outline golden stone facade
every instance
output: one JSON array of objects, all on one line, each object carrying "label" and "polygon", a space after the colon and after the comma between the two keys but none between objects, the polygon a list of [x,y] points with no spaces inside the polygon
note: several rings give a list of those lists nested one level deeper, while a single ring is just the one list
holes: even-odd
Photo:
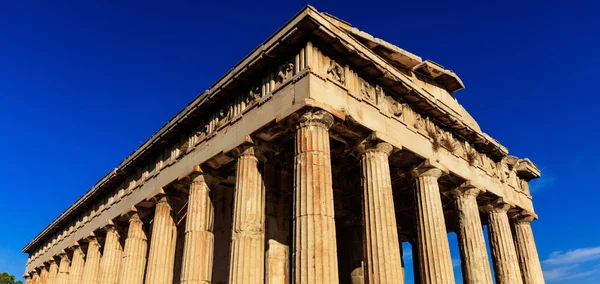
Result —
[{"label": "golden stone facade", "polygon": [[[330,15],[307,6],[209,89],[204,92],[55,220],[22,250],[29,255],[24,276],[27,284],[54,284],[289,283],[404,283],[405,269],[415,269],[415,283],[455,283],[447,234],[454,231],[458,236],[464,283],[493,283],[492,268],[498,283],[544,283],[530,221],[536,219],[527,182],[541,175],[533,162],[508,155],[508,150],[484,132],[452,95],[464,87],[457,75],[437,64],[421,58],[359,30]],[[414,268],[403,267],[401,242],[408,242],[413,246]],[[483,226],[488,225],[492,264],[488,260]]]}]

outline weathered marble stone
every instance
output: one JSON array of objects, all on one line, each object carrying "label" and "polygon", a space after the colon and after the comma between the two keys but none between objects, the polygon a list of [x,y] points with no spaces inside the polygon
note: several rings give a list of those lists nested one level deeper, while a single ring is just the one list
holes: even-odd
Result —
[{"label": "weathered marble stone", "polygon": [[324,111],[319,110],[308,112],[299,117],[296,125],[295,142],[295,155],[294,222],[295,226],[294,247],[294,283],[303,284],[324,283],[333,284],[338,283],[338,275],[336,237],[334,214],[332,180],[329,135],[328,130],[333,123],[332,115]]},{"label": "weathered marble stone", "polygon": [[145,284],[156,284],[171,283],[173,280],[173,275],[175,252],[176,246],[177,230],[173,215],[172,208],[166,196],[160,196],[156,205],[150,243],[150,247]]},{"label": "weathered marble stone", "polygon": [[510,207],[508,204],[501,202],[487,205],[483,209],[488,213],[488,232],[493,261],[495,272],[496,284],[519,284],[523,283],[514,242],[512,235],[508,216],[507,212]]},{"label": "weathered marble stone", "polygon": [[49,262],[49,268],[47,278],[45,282],[47,284],[56,284],[56,282],[58,274],[58,266],[57,262],[53,259],[52,258]]},{"label": "weathered marble stone", "polygon": [[450,194],[453,198],[458,215],[458,229],[457,233],[461,258],[463,278],[463,283],[474,284],[485,283],[492,284],[493,282],[483,231],[482,224],[480,218],[479,209],[476,197],[482,191],[468,182],[453,190]]},{"label": "weathered marble stone", "polygon": [[99,273],[100,264],[101,258],[100,245],[98,241],[95,237],[91,237],[88,243],[87,256],[85,262],[81,283],[84,284],[97,284]]},{"label": "weathered marble stone", "polygon": [[34,271],[32,273],[32,279],[31,283],[34,284],[40,284],[40,278],[38,273],[34,268]]},{"label": "weathered marble stone", "polygon": [[70,283],[73,284],[78,283],[82,283],[82,279],[84,270],[85,262],[85,255],[78,242],[72,247],[73,253],[70,270]]},{"label": "weathered marble stone", "polygon": [[32,278],[30,274],[28,273],[27,273],[23,275],[23,277],[25,280],[25,284],[31,284],[32,282]]},{"label": "weathered marble stone", "polygon": [[214,210],[210,194],[210,189],[206,183],[202,174],[194,179],[190,187],[189,193],[185,234],[184,252],[180,284],[192,284],[211,283],[212,279],[214,248],[214,236],[213,232],[214,224]]},{"label": "weathered marble stone", "polygon": [[60,259],[60,261],[57,278],[56,283],[57,284],[70,284],[70,261],[66,253],[64,252],[59,255]]},{"label": "weathered marble stone", "polygon": [[144,225],[137,212],[133,212],[129,218],[129,226],[125,243],[121,268],[121,272],[119,280],[119,284],[142,284],[144,280],[144,275],[146,266],[148,247],[146,233],[144,229]]},{"label": "weathered marble stone", "polygon": [[513,234],[522,275],[524,284],[543,284],[545,283],[539,258],[531,226],[531,222],[535,218],[532,216],[524,215],[519,215],[514,218],[513,225]]},{"label": "weathered marble stone", "polygon": [[420,279],[423,283],[455,283],[453,269],[441,200],[441,195],[438,183],[438,179],[443,173],[441,170],[430,165],[426,162],[413,170],[412,173],[416,183],[415,188],[417,227],[417,239],[416,239],[419,257]]},{"label": "weathered marble stone", "polygon": [[98,284],[117,284],[120,274],[120,270],[123,251],[119,234],[116,229],[115,225],[112,223],[105,227],[106,235],[103,254],[100,265]]},{"label": "weathered marble stone", "polygon": [[255,155],[255,149],[251,147],[240,149],[236,170],[236,180],[234,196],[234,206],[229,283],[264,283],[264,262],[265,222],[265,197],[264,186],[261,174],[258,169],[258,160]]},{"label": "weathered marble stone", "polygon": [[363,211],[365,246],[364,250],[366,263],[365,282],[370,283],[404,283],[404,278],[397,229],[388,157],[394,148],[389,143],[381,143],[373,144],[369,142],[359,146],[362,170],[363,204]]}]

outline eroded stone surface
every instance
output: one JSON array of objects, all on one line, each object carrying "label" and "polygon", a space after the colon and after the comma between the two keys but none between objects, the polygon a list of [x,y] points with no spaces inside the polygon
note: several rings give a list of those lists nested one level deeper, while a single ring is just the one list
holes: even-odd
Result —
[{"label": "eroded stone surface", "polygon": [[362,171],[364,234],[365,238],[366,282],[371,283],[404,283],[404,278],[397,229],[393,199],[391,178],[389,167],[388,157],[393,148],[389,143],[379,143],[372,145],[368,142],[368,145],[362,145],[360,151]]},{"label": "eroded stone surface", "polygon": [[210,194],[210,190],[204,179],[204,176],[200,175],[191,183],[189,195],[185,235],[184,253],[181,276],[181,283],[194,284],[207,283],[211,283],[212,279],[214,248],[214,236],[213,232],[214,226],[214,210]]},{"label": "eroded stone surface", "polygon": [[514,218],[513,229],[515,243],[524,284],[543,284],[545,283],[539,258],[531,226],[532,216],[522,216],[520,215]]},{"label": "eroded stone surface", "polygon": [[320,111],[310,111],[300,116],[296,125],[295,144],[295,174],[294,203],[295,211],[294,220],[295,224],[294,249],[294,283],[338,283],[338,277],[336,237],[334,214],[329,135],[328,129],[333,124],[333,118],[331,114]]},{"label": "eroded stone surface", "polygon": [[238,159],[236,175],[236,184],[234,196],[235,204],[234,208],[229,283],[264,283],[264,253],[265,231],[265,200],[264,185],[262,180],[262,176],[258,169],[258,160],[255,155],[255,149],[251,147],[243,149]]},{"label": "eroded stone surface", "polygon": [[511,231],[509,220],[507,213],[510,206],[502,202],[488,205],[484,209],[488,214],[489,223],[488,226],[488,232],[493,262],[495,273],[496,283],[501,284],[516,284],[523,283],[514,242]]},{"label": "eroded stone surface", "polygon": [[469,183],[465,183],[453,191],[451,194],[454,200],[456,209],[458,214],[458,227],[459,229],[457,233],[461,258],[463,278],[463,283],[476,284],[493,283],[483,231],[476,197],[480,194],[481,190]]},{"label": "eroded stone surface", "polygon": [[417,226],[417,243],[419,258],[420,278],[423,283],[455,283],[454,276],[447,235],[445,227],[445,223],[438,183],[438,179],[442,174],[442,170],[428,165],[421,165],[411,172],[415,178],[415,187]]},{"label": "eroded stone surface", "polygon": [[172,207],[169,203],[167,197],[164,196],[159,198],[158,202],[155,207],[155,211],[153,223],[152,236],[150,246],[146,276],[145,280],[145,284],[153,284],[172,283],[174,271],[174,263],[177,233],[176,225],[173,216]]},{"label": "eroded stone surface", "polygon": [[120,284],[142,284],[144,280],[144,274],[146,266],[146,257],[148,249],[147,238],[146,234],[144,230],[144,225],[137,212],[134,212],[129,218],[129,226],[125,242],[121,267],[121,275],[119,281]]}]

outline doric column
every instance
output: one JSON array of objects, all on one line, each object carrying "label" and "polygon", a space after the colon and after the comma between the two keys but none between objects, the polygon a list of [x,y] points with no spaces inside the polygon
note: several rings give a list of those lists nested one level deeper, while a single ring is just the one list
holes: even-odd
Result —
[{"label": "doric column", "polygon": [[458,229],[457,233],[459,244],[463,278],[464,284],[492,284],[493,282],[483,231],[478,205],[476,199],[481,190],[472,185],[469,181],[449,193],[453,200],[458,214]]},{"label": "doric column", "polygon": [[323,283],[332,284],[339,283],[338,274],[336,239],[332,182],[332,174],[329,139],[329,129],[333,123],[333,116],[325,111],[319,110],[308,112],[299,117],[296,125],[295,142],[295,157],[294,220],[294,283],[303,284]]},{"label": "doric column", "polygon": [[40,278],[38,273],[37,270],[34,269],[32,273],[32,275],[31,280],[32,278],[31,284],[40,284]]},{"label": "doric column", "polygon": [[200,175],[195,178],[190,187],[189,194],[186,221],[183,261],[181,275],[181,283],[189,284],[212,283],[212,276],[214,249],[214,236],[213,232],[214,224],[214,210],[210,194],[210,190],[204,178],[204,175]]},{"label": "doric column", "polygon": [[85,255],[79,244],[80,243],[74,243],[76,244],[72,247],[73,253],[69,274],[70,282],[68,283],[74,284],[79,283],[83,283],[82,280],[85,262]]},{"label": "doric column", "polygon": [[362,174],[361,179],[363,191],[363,215],[365,243],[364,258],[366,262],[365,283],[404,283],[404,279],[396,221],[388,157],[394,148],[388,143],[380,143],[374,144],[366,143],[359,146]]},{"label": "doric column", "polygon": [[236,182],[234,196],[234,206],[229,283],[264,283],[264,267],[265,213],[265,192],[261,174],[258,170],[258,160],[255,155],[255,148],[250,147],[242,149],[237,161]]},{"label": "doric column", "polygon": [[39,279],[39,283],[42,284],[47,284],[48,274],[48,270],[44,264],[40,269]]},{"label": "doric column", "polygon": [[46,284],[56,284],[56,282],[58,274],[58,265],[55,259],[53,257],[49,262],[49,268]]},{"label": "doric column", "polygon": [[545,282],[543,276],[538,254],[531,226],[531,221],[536,217],[527,215],[517,215],[513,220],[513,231],[516,248],[524,284],[544,284]]},{"label": "doric column", "polygon": [[507,203],[498,202],[487,205],[483,207],[488,214],[488,232],[493,261],[495,272],[496,284],[523,284],[514,243],[511,232],[510,224],[508,219],[507,212],[510,207]]},{"label": "doric column", "polygon": [[83,274],[81,284],[97,284],[99,268],[100,268],[101,253],[100,252],[100,245],[97,239],[93,236],[89,238],[87,254],[83,271]]},{"label": "doric column", "polygon": [[441,196],[438,183],[438,178],[444,173],[439,168],[433,167],[428,161],[413,170],[412,173],[416,180],[414,190],[416,210],[417,238],[417,245],[419,257],[420,278],[423,283],[434,283],[438,284],[447,283],[455,283],[444,216],[441,200]]},{"label": "doric column", "polygon": [[63,251],[59,256],[60,256],[60,262],[56,284],[70,284],[70,261],[67,254]]},{"label": "doric column", "polygon": [[23,277],[25,280],[25,284],[30,284],[32,283],[32,279],[29,273],[27,273],[23,275]]},{"label": "doric column", "polygon": [[144,274],[146,266],[147,244],[147,237],[143,227],[143,222],[140,218],[138,212],[132,212],[129,218],[129,226],[125,243],[121,268],[121,275],[119,281],[120,284],[142,284],[144,280]]},{"label": "doric column", "polygon": [[177,229],[172,208],[168,201],[166,196],[160,196],[156,205],[151,238],[150,249],[148,260],[147,271],[145,284],[158,284],[171,283],[173,280],[175,251],[176,249]]},{"label": "doric column", "polygon": [[120,273],[120,271],[123,249],[120,240],[120,236],[114,224],[111,220],[108,225],[104,229],[106,232],[106,237],[104,246],[104,250],[100,265],[99,279],[98,284],[117,284]]}]

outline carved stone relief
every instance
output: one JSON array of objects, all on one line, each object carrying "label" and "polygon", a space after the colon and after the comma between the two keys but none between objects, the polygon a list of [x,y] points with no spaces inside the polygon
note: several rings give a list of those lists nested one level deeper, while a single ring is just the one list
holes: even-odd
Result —
[{"label": "carved stone relief", "polygon": [[387,96],[384,96],[383,104],[384,104],[387,110],[387,112],[396,117],[400,117],[403,113],[404,105],[395,100],[390,96],[385,95]]},{"label": "carved stone relief", "polygon": [[280,66],[278,72],[277,71],[278,82],[281,83],[286,80],[292,77],[293,75],[294,68],[294,64],[291,62],[286,62]]},{"label": "carved stone relief", "polygon": [[377,92],[375,86],[372,85],[363,79],[359,77],[360,83],[360,89],[361,97],[365,100],[374,104],[377,104]]},{"label": "carved stone relief", "polygon": [[327,70],[327,74],[329,78],[342,84],[345,84],[346,79],[345,78],[345,71],[343,67],[339,64],[333,60],[330,60],[329,66]]}]

